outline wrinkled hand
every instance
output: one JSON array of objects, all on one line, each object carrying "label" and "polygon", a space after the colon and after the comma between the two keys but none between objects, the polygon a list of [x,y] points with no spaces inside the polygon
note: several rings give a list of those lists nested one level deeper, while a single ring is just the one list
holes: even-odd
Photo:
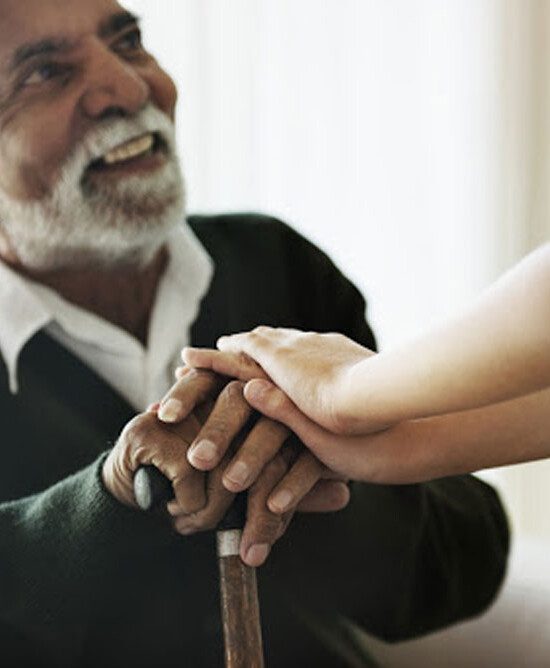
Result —
[{"label": "wrinkled hand", "polygon": [[[282,447],[288,436],[288,430],[262,417],[247,436],[241,437],[240,451],[245,457],[234,461],[245,462],[253,476],[244,482],[234,481],[226,470],[234,458],[239,435],[251,417],[251,410],[243,397],[243,384],[238,382],[229,383],[220,391],[220,379],[210,372],[187,369],[157,408],[135,418],[127,425],[105,463],[103,475],[107,487],[123,504],[135,505],[133,494],[133,475],[140,465],[153,464],[172,481],[175,498],[167,505],[174,527],[182,535],[215,528],[227,511],[237,491],[248,488],[247,519],[241,544],[241,556],[247,564],[257,566],[264,562],[273,544],[285,531],[295,510],[307,512],[325,512],[337,510],[348,504],[349,492],[345,483],[322,479],[326,469],[308,453],[295,454],[292,448]],[[281,481],[287,478],[293,498],[279,508],[270,497],[280,490]],[[208,400],[220,392],[208,417]]]},{"label": "wrinkled hand", "polygon": [[159,422],[155,408],[151,409],[133,418],[124,428],[117,442],[105,461],[102,474],[106,488],[117,500],[125,505],[137,508],[133,490],[133,482],[134,474],[140,466],[155,465],[172,483],[176,503],[180,512],[193,513],[198,511],[206,505],[206,494],[204,477],[190,466],[185,457],[187,447],[201,427],[197,418],[192,414],[178,425],[163,425]]},{"label": "wrinkled hand", "polygon": [[[243,436],[252,416],[252,409],[243,397],[244,382],[232,380],[220,393],[213,408],[187,451],[187,461],[200,471],[209,471],[219,496],[232,501],[235,493],[248,489],[248,513],[241,546],[241,555],[247,563],[265,559],[272,545],[284,532],[294,512],[325,512],[337,510],[347,505],[350,493],[345,484],[337,480],[310,452],[301,452],[287,443],[290,433],[286,427],[262,416]],[[159,417],[173,424],[195,407],[194,377],[206,373],[187,368],[179,371],[179,380],[164,399],[159,409]],[[209,503],[206,508],[190,517],[180,517],[178,527],[180,531],[191,532],[215,526],[219,520],[217,509]]]},{"label": "wrinkled hand", "polygon": [[348,380],[350,372],[356,365],[375,353],[340,334],[321,334],[281,328],[259,327],[250,332],[221,337],[218,341],[219,352],[187,347],[182,353],[182,358],[189,366],[211,369],[219,373],[244,380],[255,378],[270,378],[299,408],[302,412],[319,425],[335,433],[347,433],[349,426],[349,396]]}]

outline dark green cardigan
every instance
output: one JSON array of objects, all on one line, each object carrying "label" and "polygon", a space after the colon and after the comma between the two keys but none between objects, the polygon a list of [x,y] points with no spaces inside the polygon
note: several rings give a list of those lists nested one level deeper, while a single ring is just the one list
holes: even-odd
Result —
[{"label": "dark green cardigan", "polygon": [[[222,666],[222,652],[213,535],[208,533],[185,538],[177,536],[160,520],[120,506],[102,487],[100,472],[102,457],[133,413],[128,404],[83,364],[41,332],[26,347],[21,355],[19,395],[10,395],[5,370],[0,362],[0,431],[2,438],[0,485],[0,665],[135,666]],[[493,598],[503,576],[508,544],[506,521],[495,493],[483,483],[468,476],[408,487],[356,485],[348,509],[332,515],[298,515],[259,575],[267,667],[361,665],[360,651],[345,639],[340,621],[345,618],[388,640],[410,637],[480,612]],[[371,348],[376,344],[364,319],[365,304],[359,293],[321,252],[283,224],[257,215],[191,218],[193,227],[215,262],[216,274],[191,335],[195,345],[212,345],[220,334],[250,328],[260,323],[345,333]]]}]

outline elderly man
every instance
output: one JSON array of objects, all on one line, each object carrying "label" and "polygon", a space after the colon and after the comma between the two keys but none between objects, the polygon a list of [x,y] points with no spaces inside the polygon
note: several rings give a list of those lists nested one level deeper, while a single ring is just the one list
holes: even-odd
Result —
[{"label": "elderly man", "polygon": [[[259,477],[250,489],[241,557],[254,566],[264,562],[277,538],[287,531],[259,573],[268,666],[362,665],[353,623],[388,639],[409,637],[479,612],[494,598],[504,570],[508,539],[505,517],[493,490],[469,476],[402,488],[356,485],[350,493],[343,482],[328,479],[322,466],[287,440],[286,430],[266,419],[257,419],[240,447],[250,470],[228,470],[229,458],[206,476],[188,465],[185,451],[202,427],[219,442],[232,440],[251,419],[240,386],[202,373],[187,373],[177,382],[189,416],[182,424],[163,424],[147,406],[167,393],[180,348],[187,343],[211,346],[219,335],[263,323],[342,332],[373,348],[361,296],[322,253],[281,223],[257,216],[192,217],[184,224],[184,191],[174,145],[175,85],[142,45],[137,19],[111,0],[0,0],[0,422],[3,446],[0,473],[0,632],[2,665],[124,666],[221,665],[221,638],[212,532],[231,501],[231,492],[246,487],[247,477]],[[175,498],[168,506],[172,521],[136,511],[131,488],[132,474],[140,464],[153,462],[173,481]],[[296,497],[291,508],[269,510],[265,500],[286,474],[292,479]],[[161,417],[183,408],[164,402]],[[213,441],[201,438],[204,458]]]}]

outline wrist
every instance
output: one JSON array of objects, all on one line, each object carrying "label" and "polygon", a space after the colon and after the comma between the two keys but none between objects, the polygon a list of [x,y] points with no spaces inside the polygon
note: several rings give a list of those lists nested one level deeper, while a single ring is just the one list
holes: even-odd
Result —
[{"label": "wrist", "polygon": [[377,383],[371,378],[371,366],[375,356],[370,356],[350,366],[340,375],[335,384],[332,399],[333,420],[336,426],[335,432],[344,435],[364,434],[386,428],[388,424],[379,420],[376,414],[377,397],[375,388]]}]

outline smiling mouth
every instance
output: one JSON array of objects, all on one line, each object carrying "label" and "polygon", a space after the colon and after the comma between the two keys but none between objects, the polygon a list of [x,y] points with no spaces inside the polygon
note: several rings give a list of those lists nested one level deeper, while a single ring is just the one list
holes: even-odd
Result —
[{"label": "smiling mouth", "polygon": [[138,163],[145,158],[162,153],[167,154],[167,145],[158,133],[147,133],[121,144],[112,149],[100,158],[93,161],[89,166],[87,171],[95,172],[102,171],[106,171],[134,163]]}]

